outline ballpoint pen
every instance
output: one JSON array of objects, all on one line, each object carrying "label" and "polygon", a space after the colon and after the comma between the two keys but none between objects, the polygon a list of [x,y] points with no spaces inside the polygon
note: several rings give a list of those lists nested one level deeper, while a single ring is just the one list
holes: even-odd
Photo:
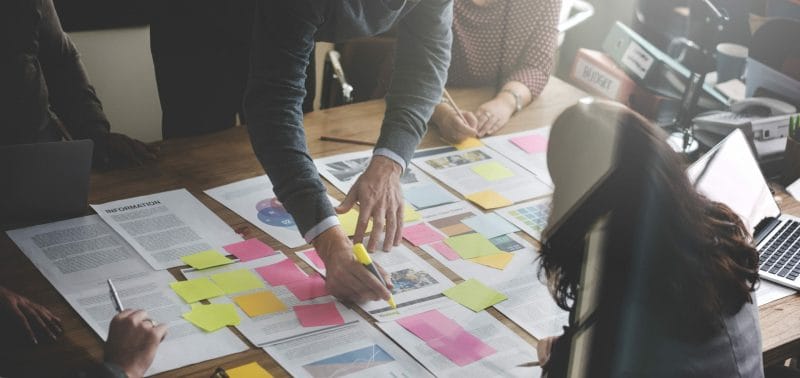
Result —
[{"label": "ballpoint pen", "polygon": [[112,299],[118,312],[120,312],[124,311],[124,308],[120,299],[117,291],[114,285],[110,279],[107,280],[107,281]]},{"label": "ballpoint pen", "polygon": [[[369,272],[370,272],[386,287],[386,282],[373,263],[366,249],[362,243],[358,243],[353,246],[354,254],[358,262],[365,266]],[[387,301],[392,309],[396,309],[397,308],[396,304],[392,295],[390,293],[390,297]]]}]

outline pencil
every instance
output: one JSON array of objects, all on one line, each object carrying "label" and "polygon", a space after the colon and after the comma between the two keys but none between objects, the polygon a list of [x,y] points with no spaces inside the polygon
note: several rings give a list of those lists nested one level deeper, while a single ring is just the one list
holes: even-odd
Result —
[{"label": "pencil", "polygon": [[344,143],[371,146],[375,146],[375,143],[367,141],[358,140],[352,139],[342,138],[327,136],[321,136],[320,139],[322,141],[326,141]]},{"label": "pencil", "polygon": [[449,93],[446,89],[444,89],[443,94],[448,103],[453,109],[454,110],[465,125],[469,125],[469,124],[465,118],[457,105]]},{"label": "pencil", "polygon": [[525,363],[523,364],[517,365],[517,367],[535,367],[540,366],[540,362],[538,361],[534,361],[532,362]]}]

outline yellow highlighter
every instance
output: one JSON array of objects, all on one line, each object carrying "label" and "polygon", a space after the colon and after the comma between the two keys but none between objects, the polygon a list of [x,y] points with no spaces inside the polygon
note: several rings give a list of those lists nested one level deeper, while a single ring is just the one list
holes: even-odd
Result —
[{"label": "yellow highlighter", "polygon": [[[362,243],[358,243],[353,246],[354,255],[357,261],[363,265],[370,272],[386,287],[388,287],[382,275],[378,271],[365,247]],[[390,298],[388,299],[388,303],[393,310],[397,308],[396,304],[392,295],[390,293]]]}]

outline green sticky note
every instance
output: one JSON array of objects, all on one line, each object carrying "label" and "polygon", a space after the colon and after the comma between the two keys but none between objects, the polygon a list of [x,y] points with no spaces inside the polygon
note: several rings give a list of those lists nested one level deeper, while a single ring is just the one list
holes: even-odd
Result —
[{"label": "green sticky note", "polygon": [[231,271],[211,275],[211,279],[227,294],[233,294],[241,292],[265,287],[263,280],[255,275],[250,270],[244,269]]},{"label": "green sticky note", "polygon": [[211,304],[207,305],[197,304],[193,304],[190,312],[183,314],[184,319],[185,319],[207,332],[212,332],[227,326],[234,325],[239,325],[240,319],[234,305],[232,304]]},{"label": "green sticky note", "polygon": [[475,279],[469,279],[451,288],[444,291],[443,294],[464,306],[476,312],[483,310],[507,299],[507,296],[483,284]]},{"label": "green sticky note", "polygon": [[200,278],[184,281],[180,281],[171,283],[170,286],[182,299],[188,303],[193,303],[202,300],[224,295],[223,290],[206,278]]},{"label": "green sticky note", "polygon": [[505,166],[497,162],[489,162],[470,167],[473,171],[485,179],[489,181],[497,181],[508,178],[513,177],[514,173],[509,169]]},{"label": "green sticky note", "polygon": [[469,259],[478,257],[494,255],[502,252],[486,238],[482,235],[477,233],[472,233],[451,237],[445,240],[445,243],[449,246],[464,259]]},{"label": "green sticky note", "polygon": [[181,257],[181,260],[195,269],[204,269],[217,266],[229,264],[234,262],[215,250],[208,250],[205,251]]}]

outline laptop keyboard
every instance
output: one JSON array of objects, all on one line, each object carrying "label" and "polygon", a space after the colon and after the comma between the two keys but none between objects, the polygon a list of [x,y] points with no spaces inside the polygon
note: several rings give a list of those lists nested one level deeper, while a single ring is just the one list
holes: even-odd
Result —
[{"label": "laptop keyboard", "polygon": [[790,220],[786,220],[778,232],[774,234],[768,242],[762,247],[759,260],[759,267],[760,271],[770,273],[791,280],[795,280],[800,274],[800,243],[798,241],[800,222]]}]

